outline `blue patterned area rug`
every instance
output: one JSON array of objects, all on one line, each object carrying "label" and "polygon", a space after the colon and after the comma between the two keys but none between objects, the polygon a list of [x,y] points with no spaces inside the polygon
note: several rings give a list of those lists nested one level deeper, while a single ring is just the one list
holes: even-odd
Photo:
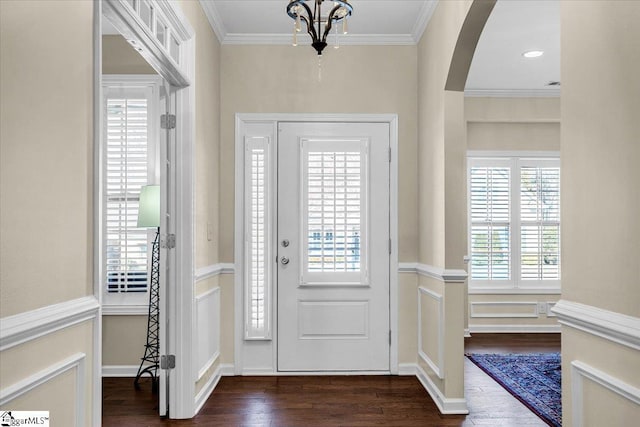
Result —
[{"label": "blue patterned area rug", "polygon": [[562,426],[561,395],[561,362],[559,353],[537,353],[533,354],[466,354],[468,358],[524,404],[550,426],[558,427]]}]

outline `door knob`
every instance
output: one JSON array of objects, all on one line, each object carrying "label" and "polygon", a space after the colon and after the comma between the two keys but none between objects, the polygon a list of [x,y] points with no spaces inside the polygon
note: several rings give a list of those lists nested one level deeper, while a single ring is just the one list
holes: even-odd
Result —
[{"label": "door knob", "polygon": [[286,265],[290,262],[289,258],[283,256],[281,259],[281,261],[282,265]]}]

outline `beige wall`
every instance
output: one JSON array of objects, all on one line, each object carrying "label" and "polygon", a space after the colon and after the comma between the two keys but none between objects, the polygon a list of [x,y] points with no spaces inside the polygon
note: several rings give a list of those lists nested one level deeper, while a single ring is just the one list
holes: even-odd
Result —
[{"label": "beige wall", "polygon": [[122,35],[102,35],[102,74],[158,74],[146,61],[127,41]]},{"label": "beige wall", "polygon": [[93,89],[92,4],[46,1],[34,2],[2,1],[2,25],[0,73],[1,94],[0,101],[2,125],[0,129],[0,264],[0,292],[2,296],[0,316],[4,317],[51,304],[93,294],[92,264],[93,260],[92,231],[92,133]]},{"label": "beige wall", "polygon": [[[583,1],[561,3],[562,94],[562,128],[561,132],[563,248],[562,299],[626,316],[626,321],[637,329],[640,322],[640,245],[640,144],[638,140],[640,133],[640,81],[637,77],[640,73],[640,28],[637,24],[640,19],[640,2]],[[562,351],[563,369],[563,422],[572,426],[573,416],[570,361],[579,360],[636,388],[640,388],[640,352],[584,332],[563,325]],[[599,425],[599,420],[612,425],[636,425],[640,410],[639,405],[631,405],[597,384],[588,382],[585,386],[584,416],[588,421],[584,425]],[[602,421],[603,414],[608,414],[606,421]]]},{"label": "beige wall", "polygon": [[225,262],[233,261],[234,203],[234,123],[236,113],[397,113],[399,121],[399,161],[400,167],[399,186],[399,260],[415,262],[417,245],[416,166],[417,97],[416,92],[416,48],[412,46],[345,46],[327,51],[322,59],[322,80],[318,82],[318,59],[311,47],[301,45],[296,48],[289,46],[222,46],[222,102],[221,223],[221,259]]},{"label": "beige wall", "polygon": [[[419,238],[418,261],[425,264],[441,267],[445,265],[445,140],[450,135],[445,135],[446,123],[454,130],[456,125],[446,115],[455,113],[445,110],[445,99],[447,95],[444,89],[454,51],[462,25],[471,5],[472,1],[460,1],[456,2],[439,3],[418,46],[418,164],[418,186],[419,190],[418,221]],[[457,95],[451,93],[449,101],[455,104]]]},{"label": "beige wall", "polygon": [[220,234],[219,228],[220,148],[220,114],[221,96],[220,77],[221,47],[199,3],[195,1],[185,1],[178,3],[196,33],[195,63],[196,122],[195,145],[195,267],[199,268],[220,262],[219,247]]},{"label": "beige wall", "polygon": [[[93,140],[93,2],[33,1],[1,1],[0,9],[0,317],[20,315],[57,303],[62,303],[93,294],[92,184]],[[12,347],[0,353],[0,390],[31,377],[39,371],[51,368],[75,353],[84,354],[85,372],[82,387],[85,398],[85,425],[91,425],[93,386],[93,324],[89,320]],[[78,398],[74,384],[80,371],[72,369],[66,373],[57,376],[5,405],[4,409],[34,409],[49,410],[57,425],[73,425]]]}]

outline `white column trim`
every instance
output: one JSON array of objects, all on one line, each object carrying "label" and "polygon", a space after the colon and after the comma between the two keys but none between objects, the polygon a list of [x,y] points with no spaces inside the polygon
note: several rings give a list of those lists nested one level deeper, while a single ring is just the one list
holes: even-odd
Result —
[{"label": "white column trim", "polygon": [[2,351],[68,327],[97,318],[100,306],[97,299],[92,295],[80,298],[47,306],[0,319],[0,351]]},{"label": "white column trim", "polygon": [[566,300],[559,300],[551,310],[557,317],[559,323],[565,326],[580,330],[588,333],[631,348],[636,350],[640,350],[640,318],[626,315],[596,307]]}]

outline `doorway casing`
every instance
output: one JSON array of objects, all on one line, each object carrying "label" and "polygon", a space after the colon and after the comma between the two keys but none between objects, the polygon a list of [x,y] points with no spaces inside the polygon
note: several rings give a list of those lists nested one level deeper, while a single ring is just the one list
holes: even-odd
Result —
[{"label": "doorway casing", "polygon": [[[295,373],[277,372],[277,334],[273,334],[270,339],[260,340],[245,340],[244,335],[244,220],[244,169],[245,137],[249,128],[258,125],[269,132],[272,142],[277,139],[279,122],[385,123],[389,124],[390,162],[390,196],[389,201],[391,252],[390,257],[389,310],[390,316],[389,323],[391,334],[390,345],[389,374],[398,374],[398,260],[398,118],[396,114],[360,114],[270,113],[237,113],[235,123],[235,212],[234,247],[235,270],[234,295],[235,306],[234,315],[235,330],[234,373],[238,375],[290,375]],[[316,374],[336,374],[333,372],[319,372]],[[246,360],[250,354],[251,361]],[[273,305],[276,298],[271,299]],[[271,309],[275,313],[275,305]]]},{"label": "doorway casing", "polygon": [[[106,0],[102,2],[95,2],[94,11],[94,168],[94,294],[101,300],[103,283],[101,247],[103,237],[101,233],[102,213],[102,160],[101,156],[102,136],[101,90],[102,60],[101,26],[104,13],[108,14],[116,28],[129,40],[134,40],[142,55],[167,82],[176,88],[176,138],[180,147],[174,160],[176,173],[175,216],[176,245],[172,255],[175,267],[172,277],[174,284],[168,289],[169,313],[168,333],[173,344],[172,351],[176,357],[176,368],[170,371],[169,405],[171,409],[170,418],[192,418],[195,414],[195,382],[194,365],[195,343],[193,338],[195,305],[194,290],[194,263],[193,252],[194,204],[193,200],[194,180],[195,90],[195,32],[179,7],[167,0],[154,0],[154,4],[163,14],[174,35],[178,38],[181,46],[179,64],[172,60],[142,24],[139,17],[132,13],[125,0]],[[94,425],[101,425],[101,357],[97,356],[94,370]],[[101,320],[95,334],[94,350],[99,356],[102,352]]]}]

